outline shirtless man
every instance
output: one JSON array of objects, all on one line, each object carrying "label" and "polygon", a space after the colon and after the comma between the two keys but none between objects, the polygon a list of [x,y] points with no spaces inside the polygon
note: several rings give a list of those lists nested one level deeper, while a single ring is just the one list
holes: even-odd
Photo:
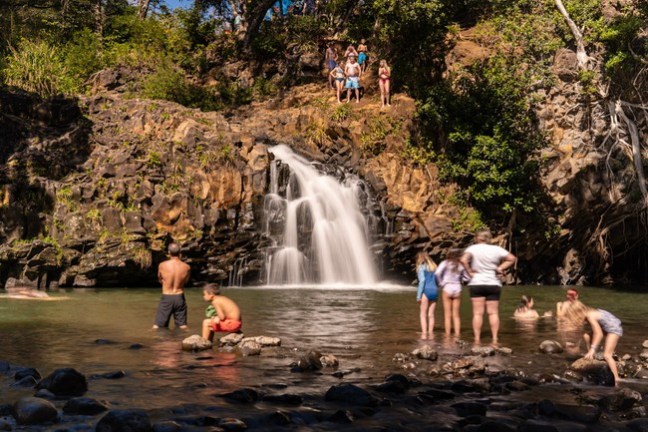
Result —
[{"label": "shirtless man", "polygon": [[329,71],[329,82],[330,86],[334,89],[336,88],[333,82],[333,78],[330,75],[331,71],[336,68],[337,64],[338,54],[331,42],[327,47],[325,54],[325,60],[327,67]]},{"label": "shirtless man", "polygon": [[345,73],[347,77],[346,87],[347,91],[347,104],[351,98],[351,91],[354,90],[356,98],[356,102],[359,103],[359,79],[362,73],[360,66],[356,61],[356,59],[354,56],[350,56],[348,61],[345,67]]},{"label": "shirtless man", "polygon": [[241,313],[239,307],[234,301],[227,297],[221,295],[220,288],[217,284],[209,283],[203,289],[203,296],[204,300],[211,303],[210,304],[216,312],[209,318],[203,320],[202,331],[202,337],[213,342],[214,332],[225,332],[232,333],[237,332],[242,328]]},{"label": "shirtless man", "polygon": [[173,314],[176,327],[183,329],[187,329],[187,308],[184,293],[184,287],[188,280],[190,275],[190,267],[179,258],[180,250],[180,246],[176,243],[171,243],[168,247],[168,252],[171,258],[159,264],[158,273],[158,278],[162,286],[162,295],[156,315],[155,322],[152,329],[157,329],[161,327],[168,327],[171,315]]}]

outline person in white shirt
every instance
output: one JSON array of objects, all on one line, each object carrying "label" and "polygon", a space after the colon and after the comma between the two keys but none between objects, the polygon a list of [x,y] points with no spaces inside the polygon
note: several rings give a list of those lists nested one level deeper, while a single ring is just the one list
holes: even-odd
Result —
[{"label": "person in white shirt", "polygon": [[488,229],[477,233],[475,237],[475,243],[467,248],[460,260],[470,277],[469,286],[473,312],[473,318],[472,322],[474,335],[474,344],[481,344],[481,331],[483,324],[483,317],[485,310],[488,315],[493,345],[498,345],[499,317],[499,302],[502,284],[500,277],[505,271],[516,263],[516,257],[501,246],[491,245],[492,235]]}]

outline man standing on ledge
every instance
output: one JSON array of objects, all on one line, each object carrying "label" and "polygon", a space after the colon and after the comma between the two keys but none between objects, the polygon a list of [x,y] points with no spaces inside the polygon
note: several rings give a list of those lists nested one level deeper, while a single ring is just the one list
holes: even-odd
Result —
[{"label": "man standing on ledge", "polygon": [[163,327],[168,327],[171,315],[173,314],[176,327],[183,329],[187,329],[187,308],[184,293],[184,287],[188,280],[190,275],[190,267],[180,259],[180,246],[176,243],[171,243],[168,247],[168,251],[170,258],[159,265],[158,272],[158,278],[162,286],[162,295],[156,315],[155,322],[152,329],[157,329]]},{"label": "man standing on ledge", "polygon": [[500,278],[506,270],[515,264],[517,258],[505,249],[499,246],[490,244],[492,240],[491,232],[486,229],[477,233],[475,237],[475,243],[467,248],[460,260],[470,277],[469,286],[473,312],[473,318],[472,323],[473,327],[475,344],[480,344],[484,311],[485,309],[488,316],[492,337],[492,344],[498,346],[498,334],[500,322],[499,317],[499,303],[502,283]]}]

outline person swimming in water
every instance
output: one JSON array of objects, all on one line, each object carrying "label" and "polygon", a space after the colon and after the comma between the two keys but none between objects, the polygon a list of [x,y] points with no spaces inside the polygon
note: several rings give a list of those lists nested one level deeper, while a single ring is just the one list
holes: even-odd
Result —
[{"label": "person swimming in water", "polygon": [[539,318],[539,314],[534,308],[534,302],[533,298],[529,296],[523,295],[520,301],[519,305],[516,309],[514,313],[514,318],[527,319],[535,319]]}]

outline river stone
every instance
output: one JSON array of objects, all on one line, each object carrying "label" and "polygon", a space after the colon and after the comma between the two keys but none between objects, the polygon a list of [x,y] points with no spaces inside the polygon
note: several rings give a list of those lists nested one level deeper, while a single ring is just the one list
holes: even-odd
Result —
[{"label": "river stone", "polygon": [[462,417],[475,416],[473,415],[485,416],[487,409],[486,405],[480,403],[474,402],[460,402],[450,405],[456,412],[458,416]]},{"label": "river stone", "polygon": [[322,354],[316,351],[310,351],[305,355],[300,358],[293,366],[292,371],[295,372],[314,371],[322,369],[323,366],[320,360]]},{"label": "river stone", "polygon": [[13,428],[12,424],[8,421],[4,419],[0,419],[0,431],[12,431],[13,429]]},{"label": "river stone", "polygon": [[303,398],[299,395],[293,394],[289,394],[285,394],[273,395],[267,395],[262,398],[263,402],[280,404],[283,405],[301,405],[303,402]]},{"label": "river stone", "polygon": [[252,339],[263,347],[276,346],[281,346],[281,339],[277,337],[261,336],[257,336],[253,338],[250,339]]},{"label": "river stone", "polygon": [[495,351],[500,354],[504,356],[508,356],[512,355],[513,351],[511,348],[505,347],[500,347]]},{"label": "river stone", "polygon": [[336,423],[343,423],[348,424],[352,423],[355,419],[351,411],[345,410],[339,410],[334,413],[334,414],[329,417],[328,417],[327,421],[333,422]]},{"label": "river stone", "polygon": [[124,410],[111,410],[100,419],[96,426],[95,432],[152,432],[153,430],[148,414],[144,410],[136,409],[128,409]]},{"label": "river stone", "polygon": [[10,385],[11,388],[32,388],[36,386],[37,385],[37,381],[34,377],[30,376],[24,376],[24,377],[18,380]]},{"label": "river stone", "polygon": [[94,399],[85,397],[76,397],[78,398],[73,398],[67,401],[63,408],[63,412],[66,414],[73,415],[77,414],[82,415],[94,415],[108,410],[108,407],[104,404]]},{"label": "river stone", "polygon": [[13,409],[13,414],[18,424],[25,425],[31,425],[54,421],[57,419],[58,413],[56,407],[50,402],[44,399],[33,397],[25,397],[15,403]]},{"label": "river stone", "polygon": [[614,385],[614,378],[606,362],[598,360],[581,358],[582,359],[577,360],[570,365],[570,371],[575,372],[583,377],[593,384],[598,385]]},{"label": "river stone", "polygon": [[242,431],[247,429],[247,424],[240,419],[232,418],[224,418],[220,420],[218,426],[226,431]]},{"label": "river stone", "polygon": [[34,397],[42,398],[44,399],[53,400],[58,399],[56,395],[50,391],[46,389],[39,389],[34,395]]},{"label": "river stone", "polygon": [[629,421],[625,426],[634,432],[648,432],[648,418],[640,418]]},{"label": "river stone", "polygon": [[411,355],[418,358],[432,361],[436,361],[438,357],[437,353],[432,347],[428,345],[424,345],[423,347],[415,349],[411,353]]},{"label": "river stone", "polygon": [[562,353],[564,350],[562,346],[559,342],[551,340],[544,340],[539,346],[539,351],[546,354],[558,353]]},{"label": "river stone", "polygon": [[490,346],[474,346],[476,347],[472,347],[471,352],[472,354],[481,356],[482,357],[486,357],[494,355],[496,352],[495,348],[494,348]]},{"label": "river stone", "polygon": [[339,362],[337,358],[333,355],[331,354],[327,354],[320,357],[320,361],[324,368],[325,367],[337,367],[339,366]]},{"label": "river stone", "polygon": [[636,406],[641,405],[642,401],[642,394],[636,391],[628,388],[620,388],[613,393],[602,398],[598,401],[598,405],[604,409],[611,412],[626,411]]},{"label": "river stone", "polygon": [[640,359],[646,361],[644,360],[648,360],[648,350],[644,350],[645,351],[641,351],[643,352],[639,354]]},{"label": "river stone", "polygon": [[262,346],[257,342],[253,340],[242,341],[237,347],[242,356],[251,356],[260,355],[262,350]]},{"label": "river stone", "polygon": [[646,340],[644,340],[642,344],[642,347],[646,349],[648,349],[648,339]]},{"label": "river stone", "polygon": [[178,422],[167,420],[169,421],[165,421],[157,422],[152,425],[153,432],[179,432],[182,430],[182,426]]},{"label": "river stone", "polygon": [[37,385],[37,389],[46,389],[58,396],[80,396],[87,391],[87,380],[85,376],[73,368],[61,368],[54,371]]},{"label": "river stone", "polygon": [[221,395],[230,402],[234,402],[239,403],[248,404],[256,402],[259,400],[259,394],[255,389],[245,388]]},{"label": "river stone", "polygon": [[241,333],[229,333],[219,339],[219,346],[234,346],[241,342],[244,338],[244,335]]},{"label": "river stone", "polygon": [[377,406],[378,400],[367,391],[353,384],[346,383],[333,386],[325,393],[325,401],[340,402],[351,405],[362,406]]},{"label": "river stone", "polygon": [[26,377],[33,377],[35,381],[39,381],[42,377],[40,373],[37,369],[33,368],[20,368],[15,371],[14,377],[15,381],[19,381],[25,378]]},{"label": "river stone", "polygon": [[201,351],[210,349],[214,345],[208,340],[199,335],[193,335],[186,338],[182,341],[182,349],[186,351]]}]

